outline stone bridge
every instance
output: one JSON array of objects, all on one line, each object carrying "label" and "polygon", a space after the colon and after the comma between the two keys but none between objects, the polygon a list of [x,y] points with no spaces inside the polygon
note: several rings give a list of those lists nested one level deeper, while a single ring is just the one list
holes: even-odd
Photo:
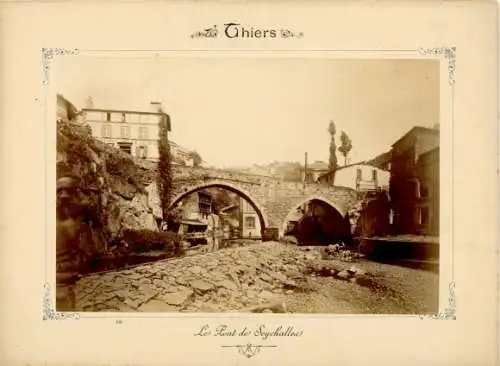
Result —
[{"label": "stone bridge", "polygon": [[263,238],[269,238],[273,239],[283,234],[288,216],[294,212],[299,206],[314,199],[323,201],[338,211],[343,218],[349,209],[353,207],[356,202],[356,191],[345,187],[327,186],[316,184],[304,184],[300,182],[284,182],[274,177],[221,170],[183,166],[174,166],[173,171],[173,190],[171,200],[171,206],[173,207],[186,196],[204,188],[215,187],[223,188],[236,193],[248,201],[257,212],[261,225]]}]

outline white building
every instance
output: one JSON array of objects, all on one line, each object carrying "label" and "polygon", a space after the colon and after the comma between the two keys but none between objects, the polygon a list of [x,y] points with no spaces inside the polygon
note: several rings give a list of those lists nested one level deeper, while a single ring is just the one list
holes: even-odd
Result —
[{"label": "white building", "polygon": [[240,198],[240,209],[242,224],[242,238],[261,238],[261,227],[259,217],[255,209],[251,206],[249,202],[242,198]]},{"label": "white building", "polygon": [[155,102],[151,102],[151,111],[141,111],[119,110],[87,108],[82,109],[81,113],[84,121],[91,127],[93,136],[102,141],[114,146],[118,147],[136,157],[154,161],[159,159],[158,145],[159,139],[159,123],[162,118],[166,119],[168,124],[168,131],[171,131],[170,121],[167,114],[163,112],[160,103]]},{"label": "white building", "polygon": [[339,167],[335,173],[335,179],[332,183],[333,173],[331,172],[325,173],[318,178],[319,182],[329,184],[351,188],[357,191],[366,191],[387,190],[389,186],[390,172],[366,163],[358,163]]}]

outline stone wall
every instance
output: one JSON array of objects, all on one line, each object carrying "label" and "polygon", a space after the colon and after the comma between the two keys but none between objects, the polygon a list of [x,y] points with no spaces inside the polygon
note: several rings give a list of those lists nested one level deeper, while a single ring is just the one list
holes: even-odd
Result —
[{"label": "stone wall", "polygon": [[316,184],[307,184],[292,182],[282,182],[277,178],[212,169],[194,168],[182,166],[174,168],[174,191],[172,195],[172,204],[176,203],[186,195],[199,189],[216,186],[228,189],[241,195],[252,204],[264,223],[265,227],[278,229],[281,236],[285,223],[286,217],[300,205],[312,199],[322,200],[336,209],[344,217],[348,211],[357,201],[357,195],[354,190],[343,187],[327,187]]}]

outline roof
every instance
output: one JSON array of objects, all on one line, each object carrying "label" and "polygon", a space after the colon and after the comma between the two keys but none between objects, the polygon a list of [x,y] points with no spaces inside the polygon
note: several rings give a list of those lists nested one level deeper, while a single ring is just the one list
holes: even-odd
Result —
[{"label": "roof", "polygon": [[439,135],[439,129],[423,127],[421,126],[415,126],[390,146],[394,146],[410,135],[420,133],[432,133],[438,135]]},{"label": "roof", "polygon": [[378,167],[386,163],[391,161],[392,154],[391,151],[389,151],[378,155],[374,158],[365,162],[368,164],[371,164]]},{"label": "roof", "polygon": [[[386,169],[383,169],[376,165],[367,161],[363,161],[355,163],[354,163],[338,167],[335,171],[338,171],[347,168],[355,166],[359,166],[363,165],[364,166],[368,166],[376,168],[380,170],[387,171]],[[329,170],[329,171],[321,175],[320,176],[319,178],[323,177],[332,173],[333,173],[333,170]]]},{"label": "roof", "polygon": [[108,109],[88,108],[83,108],[82,107],[81,112],[100,112],[121,113],[137,114],[152,115],[166,115],[166,113],[164,112],[152,112],[140,111],[126,110]]}]

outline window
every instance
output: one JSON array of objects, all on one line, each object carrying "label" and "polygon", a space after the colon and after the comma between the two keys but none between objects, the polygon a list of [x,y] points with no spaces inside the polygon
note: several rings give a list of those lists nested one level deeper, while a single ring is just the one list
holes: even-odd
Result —
[{"label": "window", "polygon": [[245,216],[245,227],[249,229],[255,229],[256,224],[255,217],[251,216],[247,216],[246,218]]},{"label": "window", "polygon": [[133,153],[132,152],[132,143],[120,142],[118,142],[118,145],[121,150],[129,154]]},{"label": "window", "polygon": [[139,139],[147,139],[147,127],[139,127]]},{"label": "window", "polygon": [[111,138],[112,136],[112,132],[111,134],[112,129],[111,125],[105,124],[102,127],[102,137],[107,138]]},{"label": "window", "polygon": [[106,114],[106,121],[111,121],[111,114],[112,113],[108,112]]},{"label": "window", "polygon": [[377,181],[377,171],[378,170],[374,169],[372,171],[372,181]]},{"label": "window", "polygon": [[429,221],[429,212],[428,207],[420,207],[419,210],[419,224],[422,225],[427,225]]},{"label": "window", "polygon": [[121,138],[122,138],[126,139],[130,137],[130,130],[129,126],[121,126],[120,131]]},{"label": "window", "polygon": [[122,122],[126,122],[126,115],[127,114],[123,113],[121,115],[121,120]]},{"label": "window", "polygon": [[356,171],[356,178],[358,181],[362,180],[362,171],[359,167]]}]

